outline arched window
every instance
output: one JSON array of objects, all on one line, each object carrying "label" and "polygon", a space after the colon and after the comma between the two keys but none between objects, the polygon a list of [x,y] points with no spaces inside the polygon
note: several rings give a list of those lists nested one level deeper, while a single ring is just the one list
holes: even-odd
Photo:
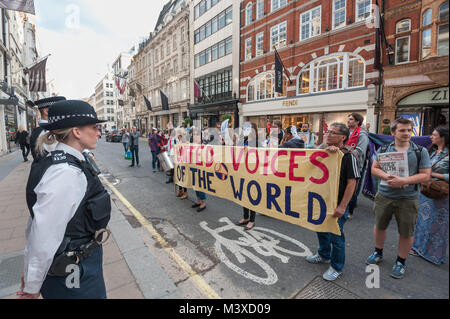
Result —
[{"label": "arched window", "polygon": [[252,4],[253,3],[249,2],[246,7],[245,12],[245,25],[249,25],[252,21]]},{"label": "arched window", "polygon": [[249,83],[247,87],[247,102],[263,100],[272,99],[278,97],[286,96],[287,86],[287,77],[283,74],[283,94],[275,93],[275,84],[274,71],[268,71],[270,72],[265,72],[254,77]]},{"label": "arched window", "polygon": [[428,9],[423,13],[422,26],[424,28],[422,32],[422,59],[424,59],[428,58],[431,54],[431,48],[432,26],[432,9]]},{"label": "arched window", "polygon": [[408,31],[412,30],[411,29],[411,20],[409,19],[404,19],[398,22],[397,21],[396,28],[396,33],[400,33]]},{"label": "arched window", "polygon": [[297,94],[305,94],[345,89],[357,87],[361,87],[365,85],[365,60],[358,56],[348,53],[340,53],[323,57],[322,57],[311,62],[304,67],[299,74],[297,80]]}]

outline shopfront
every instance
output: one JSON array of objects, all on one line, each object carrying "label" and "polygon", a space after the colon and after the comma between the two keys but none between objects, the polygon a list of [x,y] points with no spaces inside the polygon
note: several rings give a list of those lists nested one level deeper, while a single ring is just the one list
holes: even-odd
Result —
[{"label": "shopfront", "polygon": [[202,130],[207,127],[214,127],[216,122],[222,122],[224,115],[229,115],[230,119],[229,125],[233,128],[238,127],[239,123],[239,113],[237,105],[238,100],[232,99],[232,100],[216,102],[214,103],[193,105],[189,107],[190,116],[192,120],[200,121]]},{"label": "shopfront", "polygon": [[243,104],[241,107],[241,115],[244,121],[254,122],[260,128],[267,128],[267,121],[281,120],[283,128],[293,125],[300,127],[304,123],[309,123],[311,127],[312,131],[316,133],[321,142],[323,138],[323,132],[327,130],[328,126],[335,122],[347,124],[348,115],[353,112],[361,114],[364,118],[364,122],[373,124],[375,120],[374,110],[372,106],[368,106],[368,89],[360,89],[346,92],[320,94],[300,96],[293,98],[274,99],[270,100]]},{"label": "shopfront", "polygon": [[448,125],[449,117],[449,89],[447,85],[443,87],[440,87],[428,89],[413,93],[401,99],[397,104],[396,117],[402,117],[407,118],[413,121],[415,125],[413,134],[416,136],[427,135],[431,135],[435,127],[441,125]]}]

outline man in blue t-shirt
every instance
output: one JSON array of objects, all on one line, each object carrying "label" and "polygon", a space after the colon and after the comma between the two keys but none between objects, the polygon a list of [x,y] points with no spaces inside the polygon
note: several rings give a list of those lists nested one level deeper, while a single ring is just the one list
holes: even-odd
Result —
[{"label": "man in blue t-shirt", "polygon": [[[398,249],[398,257],[391,272],[391,276],[398,279],[403,278],[406,269],[405,261],[412,246],[414,241],[414,229],[417,218],[419,203],[418,198],[419,194],[420,184],[430,179],[431,167],[429,155],[427,150],[418,146],[410,141],[413,127],[413,123],[407,119],[399,118],[392,123],[391,128],[391,133],[394,137],[394,142],[386,146],[379,148],[372,166],[372,175],[382,180],[379,186],[374,205],[375,222],[374,231],[375,251],[366,259],[366,264],[377,264],[382,261],[384,243],[386,236],[386,230],[394,214],[398,225],[398,230],[400,235]],[[381,153],[389,153],[391,152],[398,152],[407,153],[408,169],[408,177],[402,177],[396,176],[385,172],[379,162],[379,157]]]}]

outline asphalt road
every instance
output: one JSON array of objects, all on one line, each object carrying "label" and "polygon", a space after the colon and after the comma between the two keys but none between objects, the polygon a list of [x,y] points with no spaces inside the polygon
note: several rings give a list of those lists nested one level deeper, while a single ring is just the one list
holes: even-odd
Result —
[{"label": "asphalt road", "polygon": [[[232,202],[211,196],[207,197],[207,209],[199,213],[191,208],[196,194],[189,189],[189,200],[181,200],[175,197],[173,184],[166,184],[165,172],[153,173],[151,167],[151,153],[145,140],[140,141],[140,167],[129,167],[130,161],[125,160],[122,143],[107,143],[103,137],[94,153],[104,174],[137,210],[153,223],[159,232],[183,259],[223,298],[294,298],[300,293],[315,292],[311,287],[324,284],[320,277],[329,265],[313,265],[306,262],[304,255],[317,250],[318,243],[315,233],[297,226],[262,215],[257,215],[254,236],[240,232],[238,226],[230,226],[221,232],[213,231],[242,218],[242,208]],[[449,263],[437,266],[417,257],[408,257],[407,270],[404,280],[396,280],[389,275],[397,254],[398,235],[395,220],[389,225],[384,252],[384,259],[379,268],[379,288],[367,288],[366,279],[377,274],[366,268],[365,260],[374,249],[372,231],[373,227],[372,202],[361,195],[353,218],[345,224],[344,231],[346,238],[346,263],[343,274],[334,283],[327,286],[327,297],[352,296],[362,298],[449,298]],[[175,278],[176,284],[182,287],[188,278],[174,266],[164,265]],[[149,247],[162,264],[169,262],[158,245]],[[148,235],[133,218],[129,217],[130,224],[144,237]],[[203,297],[185,288],[185,297]]]}]

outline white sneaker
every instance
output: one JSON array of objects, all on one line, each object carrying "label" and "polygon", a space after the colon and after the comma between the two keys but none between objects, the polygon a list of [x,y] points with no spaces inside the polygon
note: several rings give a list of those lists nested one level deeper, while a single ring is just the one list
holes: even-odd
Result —
[{"label": "white sneaker", "polygon": [[332,266],[330,266],[327,271],[323,274],[323,279],[327,280],[328,281],[333,281],[337,279],[341,273],[341,272],[336,271]]},{"label": "white sneaker", "polygon": [[306,261],[310,263],[316,264],[321,263],[325,263],[329,264],[330,263],[330,259],[325,259],[317,253],[317,254],[309,256],[306,257]]}]

